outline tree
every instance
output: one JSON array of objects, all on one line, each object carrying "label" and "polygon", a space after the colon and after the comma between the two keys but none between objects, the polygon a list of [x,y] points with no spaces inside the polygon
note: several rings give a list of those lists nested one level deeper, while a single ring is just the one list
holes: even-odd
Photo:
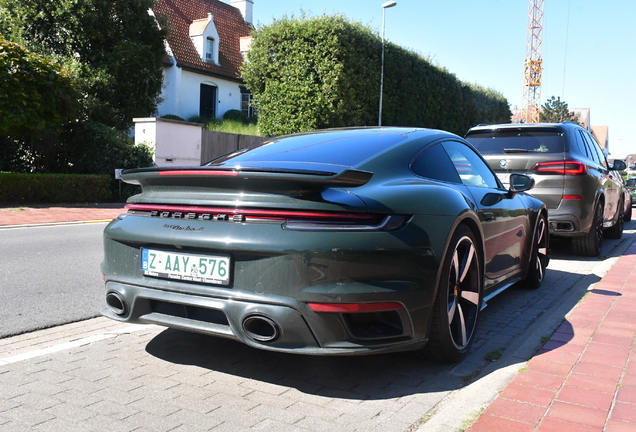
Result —
[{"label": "tree", "polygon": [[[147,149],[135,147],[127,133],[132,125],[132,118],[147,116],[155,112],[161,91],[166,27],[147,12],[155,5],[155,0],[0,0],[0,35],[25,48],[21,51],[14,45],[8,44],[17,55],[1,58],[0,79],[6,80],[0,84],[1,113],[6,117],[0,125],[0,169],[18,172],[112,173],[114,168],[130,168],[152,164],[151,154]],[[5,101],[5,95],[14,99]]]},{"label": "tree", "polygon": [[130,129],[133,117],[146,116],[156,111],[162,84],[162,72],[161,63],[165,55],[164,41],[166,32],[147,11],[154,5],[155,0],[62,0],[52,2],[48,0],[0,0],[0,33],[13,42],[22,43],[30,50],[44,56],[58,59],[61,64],[77,64],[77,86],[83,95],[81,99],[85,118],[122,130]]},{"label": "tree", "polygon": [[79,107],[79,98],[72,75],[59,64],[29,51],[20,45],[6,41],[0,35],[0,114],[0,135],[14,136],[39,135],[60,132],[65,123],[77,116]]},{"label": "tree", "polygon": [[542,107],[540,114],[540,122],[557,123],[568,121],[578,123],[578,116],[573,112],[569,111],[568,105],[565,101],[561,101],[560,97],[552,96]]},{"label": "tree", "polygon": [[[381,60],[381,38],[368,27],[347,21],[345,17],[338,15],[317,17],[283,18],[255,30],[251,47],[243,67],[243,77],[253,96],[254,105],[259,114],[259,130],[266,135],[277,135],[331,127],[377,125]],[[508,103],[501,94],[461,82],[454,74],[431,63],[419,55],[388,42],[385,46],[385,58],[382,124],[437,128],[463,135],[469,127],[479,123],[509,123],[511,115]]]}]

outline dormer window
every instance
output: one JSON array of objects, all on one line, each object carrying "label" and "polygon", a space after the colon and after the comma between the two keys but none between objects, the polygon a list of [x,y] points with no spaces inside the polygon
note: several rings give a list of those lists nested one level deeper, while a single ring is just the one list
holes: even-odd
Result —
[{"label": "dormer window", "polygon": [[215,39],[211,37],[208,37],[206,43],[206,61],[216,63],[216,59],[215,55],[216,51],[215,43]]},{"label": "dormer window", "polygon": [[209,63],[219,64],[219,57],[218,53],[219,47],[219,36],[215,26],[212,14],[208,14],[207,18],[195,20],[190,24],[189,33],[191,40],[199,55],[202,61]]}]

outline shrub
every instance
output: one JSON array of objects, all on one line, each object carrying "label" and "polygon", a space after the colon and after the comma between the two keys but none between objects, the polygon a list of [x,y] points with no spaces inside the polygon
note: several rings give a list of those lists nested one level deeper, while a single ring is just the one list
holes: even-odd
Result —
[{"label": "shrub", "polygon": [[223,120],[230,120],[243,123],[247,123],[247,117],[243,111],[235,109],[231,109],[231,110],[226,111],[223,116]]},{"label": "shrub", "polygon": [[110,186],[111,178],[106,175],[43,174],[0,173],[0,202],[14,204],[37,203],[90,203],[109,201],[113,198]]},{"label": "shrub", "polygon": [[206,124],[211,121],[215,121],[215,119],[211,119],[207,117],[198,115],[194,115],[189,117],[188,117],[186,121],[194,123]]},{"label": "shrub", "polygon": [[167,114],[162,116],[161,117],[161,118],[166,119],[182,121],[187,121],[181,117],[177,115],[171,114]]},{"label": "shrub", "polygon": [[206,124],[205,129],[210,130],[221,132],[231,133],[245,135],[250,135],[259,136],[261,135],[258,128],[255,124],[248,124],[237,121],[231,120],[224,120],[222,121],[216,121],[210,122]]}]

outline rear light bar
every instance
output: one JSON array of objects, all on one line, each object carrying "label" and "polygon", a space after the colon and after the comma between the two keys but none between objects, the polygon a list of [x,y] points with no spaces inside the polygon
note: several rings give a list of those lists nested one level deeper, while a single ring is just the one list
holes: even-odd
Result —
[{"label": "rear light bar", "polygon": [[308,303],[308,305],[314,312],[337,313],[366,312],[380,312],[397,310],[401,310],[405,308],[401,303],[393,302],[379,302],[377,303],[351,303],[347,304],[335,303]]},{"label": "rear light bar", "polygon": [[159,216],[166,214],[166,217],[192,219],[204,219],[199,216],[204,215],[214,216],[225,215],[231,218],[235,215],[241,215],[245,217],[272,219],[279,219],[283,220],[292,219],[333,220],[371,220],[377,218],[377,215],[366,213],[345,213],[284,210],[251,209],[187,206],[159,205],[134,204],[129,204],[125,206],[128,211],[147,212],[157,212]]},{"label": "rear light bar", "polygon": [[291,231],[391,231],[396,230],[404,226],[410,216],[402,215],[387,215],[367,213],[350,213],[257,209],[209,207],[139,204],[129,204],[125,206],[129,213],[144,214],[153,217],[192,220],[245,222],[254,221],[275,221],[282,222],[283,229]]},{"label": "rear light bar", "polygon": [[187,175],[202,176],[238,176],[239,172],[237,171],[210,170],[169,170],[167,171],[160,171],[159,174],[161,176],[170,176],[174,175],[179,176]]},{"label": "rear light bar", "polygon": [[587,166],[581,162],[575,161],[559,161],[555,162],[543,162],[535,164],[532,169],[535,173],[542,174],[578,175],[583,175],[587,173]]}]

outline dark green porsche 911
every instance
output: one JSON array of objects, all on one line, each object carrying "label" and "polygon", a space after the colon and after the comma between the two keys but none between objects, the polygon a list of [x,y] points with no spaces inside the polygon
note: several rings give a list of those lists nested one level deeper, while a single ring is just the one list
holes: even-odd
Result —
[{"label": "dark green porsche 911", "polygon": [[513,174],[506,190],[482,158],[464,139],[444,131],[408,128],[353,128],[311,132],[281,137],[226,155],[199,167],[133,169],[123,172],[123,181],[142,186],[142,192],[128,199],[127,213],[108,224],[104,234],[105,257],[102,267],[106,285],[106,317],[121,321],[156,324],[238,340],[255,348],[306,354],[365,354],[420,349],[432,359],[449,362],[461,361],[471,345],[479,312],[489,298],[517,282],[538,289],[549,260],[547,212],[543,203],[523,193],[534,185],[530,177]]}]

